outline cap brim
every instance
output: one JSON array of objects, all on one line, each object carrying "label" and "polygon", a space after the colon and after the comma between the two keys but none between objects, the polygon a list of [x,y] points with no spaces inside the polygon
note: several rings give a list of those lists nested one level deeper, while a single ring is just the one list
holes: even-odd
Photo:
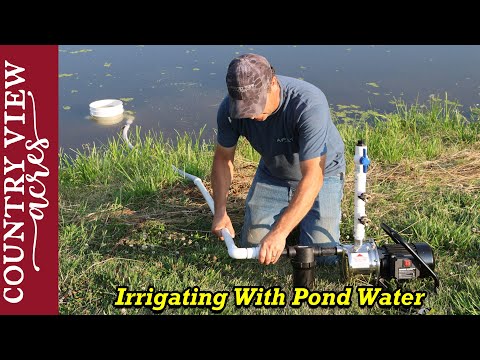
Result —
[{"label": "cap brim", "polygon": [[255,104],[250,100],[236,100],[229,96],[229,112],[231,118],[251,118],[258,115],[262,114],[265,108],[267,97],[266,91],[265,93],[260,95],[258,100]]}]

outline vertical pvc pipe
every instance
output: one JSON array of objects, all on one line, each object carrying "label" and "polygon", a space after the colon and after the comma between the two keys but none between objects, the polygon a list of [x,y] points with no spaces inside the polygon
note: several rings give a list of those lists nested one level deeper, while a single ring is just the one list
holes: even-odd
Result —
[{"label": "vertical pvc pipe", "polygon": [[359,140],[355,148],[354,165],[355,163],[355,177],[354,210],[354,245],[356,249],[362,245],[365,238],[365,226],[361,221],[362,218],[366,219],[365,206],[365,200],[360,197],[366,196],[366,174],[368,166],[370,162],[367,155],[367,147],[362,140]]}]

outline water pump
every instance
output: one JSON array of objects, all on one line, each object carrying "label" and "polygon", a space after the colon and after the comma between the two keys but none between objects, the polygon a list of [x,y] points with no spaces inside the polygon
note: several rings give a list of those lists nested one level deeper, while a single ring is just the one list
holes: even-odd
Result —
[{"label": "water pump", "polygon": [[425,242],[407,243],[394,229],[381,222],[382,229],[391,237],[395,244],[388,244],[378,247],[373,239],[365,239],[365,228],[370,222],[365,213],[365,204],[370,197],[366,191],[366,175],[370,161],[367,155],[367,148],[361,139],[356,145],[354,161],[355,165],[354,224],[354,245],[342,244],[335,247],[301,246],[287,247],[282,254],[291,258],[294,275],[294,287],[304,287],[311,288],[313,284],[315,264],[312,260],[317,256],[342,255],[341,268],[344,279],[349,280],[356,277],[371,277],[378,284],[385,285],[385,281],[392,279],[400,281],[429,277],[433,278],[435,285],[435,290],[439,285],[439,278],[434,272],[435,262],[432,248]]},{"label": "water pump", "polygon": [[439,285],[439,280],[434,271],[435,263],[432,248],[425,242],[408,243],[394,230],[382,222],[381,227],[396,243],[392,244],[386,244],[380,247],[371,239],[365,240],[359,248],[354,245],[342,244],[335,247],[305,246],[288,246],[281,254],[290,258],[293,271],[293,287],[313,288],[316,264],[315,257],[321,256],[342,255],[341,267],[343,278],[348,281],[358,277],[371,277],[377,285],[383,285],[386,289],[385,281],[393,279],[399,282],[419,278],[431,277],[434,281],[436,289]]}]

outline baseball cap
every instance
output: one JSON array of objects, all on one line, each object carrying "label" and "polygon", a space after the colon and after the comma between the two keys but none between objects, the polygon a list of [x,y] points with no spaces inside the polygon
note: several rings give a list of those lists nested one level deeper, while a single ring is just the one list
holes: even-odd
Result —
[{"label": "baseball cap", "polygon": [[273,75],[273,70],[270,64],[266,58],[257,54],[247,53],[234,58],[230,63],[228,67],[226,78],[227,87],[229,95],[229,109],[231,118],[245,118],[254,116],[262,113],[265,107],[267,98],[267,90],[271,82]]}]

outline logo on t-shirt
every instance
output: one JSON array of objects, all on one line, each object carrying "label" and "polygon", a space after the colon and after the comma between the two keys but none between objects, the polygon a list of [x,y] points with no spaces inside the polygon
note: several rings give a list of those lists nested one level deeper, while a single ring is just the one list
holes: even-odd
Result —
[{"label": "logo on t-shirt", "polygon": [[282,138],[277,138],[277,143],[288,143],[293,142],[293,137],[289,138],[284,137]]}]

